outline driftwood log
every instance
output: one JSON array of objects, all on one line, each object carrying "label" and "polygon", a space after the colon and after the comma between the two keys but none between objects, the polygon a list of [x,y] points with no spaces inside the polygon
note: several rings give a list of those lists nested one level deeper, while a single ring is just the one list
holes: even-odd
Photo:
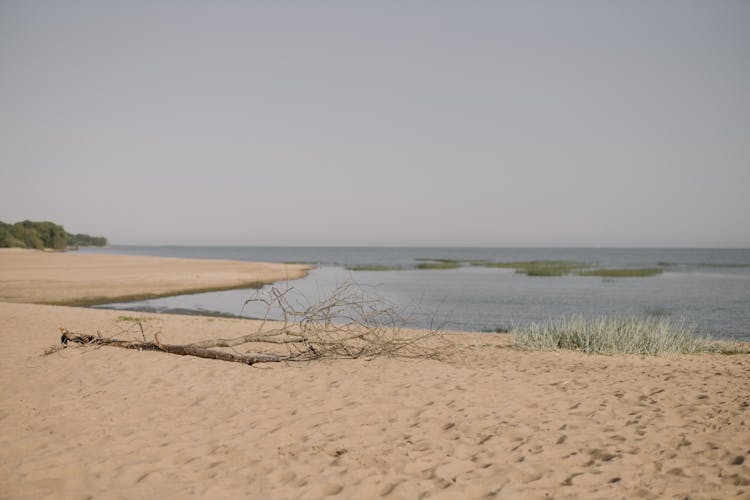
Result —
[{"label": "driftwood log", "polygon": [[86,345],[101,345],[140,350],[159,351],[177,355],[183,355],[241,363],[249,365],[265,362],[280,362],[286,358],[271,354],[236,354],[213,350],[193,345],[184,345],[164,344],[158,341],[158,337],[154,342],[144,342],[130,341],[106,338],[90,335],[73,333],[61,328],[61,344],[66,345],[70,342]]}]

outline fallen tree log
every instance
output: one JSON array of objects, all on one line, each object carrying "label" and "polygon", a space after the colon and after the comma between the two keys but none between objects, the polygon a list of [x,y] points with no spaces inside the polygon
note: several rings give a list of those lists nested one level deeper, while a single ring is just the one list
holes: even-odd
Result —
[{"label": "fallen tree log", "polygon": [[155,342],[139,342],[105,338],[91,335],[73,333],[61,328],[61,344],[66,345],[70,342],[86,345],[102,345],[140,350],[161,351],[177,355],[183,355],[241,363],[249,365],[265,362],[279,362],[286,359],[284,357],[272,354],[249,354],[243,355],[213,350],[192,345],[161,344],[156,337]]}]

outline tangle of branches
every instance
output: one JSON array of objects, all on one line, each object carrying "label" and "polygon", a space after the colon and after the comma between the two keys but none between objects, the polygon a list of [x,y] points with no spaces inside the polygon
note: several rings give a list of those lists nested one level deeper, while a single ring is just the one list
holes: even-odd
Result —
[{"label": "tangle of branches", "polygon": [[[323,359],[341,359],[372,358],[382,356],[420,358],[437,358],[446,346],[439,331],[434,330],[418,333],[404,333],[402,319],[394,306],[379,298],[370,298],[354,281],[346,281],[338,286],[326,297],[310,302],[293,288],[281,289],[274,287],[260,293],[245,303],[259,303],[265,305],[265,314],[256,331],[243,336],[232,338],[215,338],[184,345],[161,343],[157,333],[153,333],[153,341],[148,341],[142,324],[138,323],[142,340],[134,341],[75,333],[61,328],[61,341],[64,346],[71,342],[87,345],[106,345],[134,349],[156,351],[252,364],[263,362],[304,361]],[[277,348],[275,353],[240,352],[241,347],[251,344],[269,344]],[[282,319],[272,321],[271,315]]]}]

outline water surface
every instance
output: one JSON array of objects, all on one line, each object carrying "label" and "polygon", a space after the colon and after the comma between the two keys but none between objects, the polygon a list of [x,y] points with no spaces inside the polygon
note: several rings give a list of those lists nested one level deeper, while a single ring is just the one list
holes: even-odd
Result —
[{"label": "water surface", "polygon": [[[568,248],[390,248],[368,247],[166,247],[116,246],[108,249],[87,249],[82,251],[178,257],[280,262],[308,262],[317,266],[308,277],[289,284],[310,300],[323,295],[345,280],[353,279],[367,291],[397,305],[411,326],[426,328],[439,325],[447,329],[474,331],[500,329],[572,314],[656,315],[697,324],[699,332],[726,339],[750,340],[750,249],[616,249]],[[658,276],[634,278],[607,278],[570,275],[558,277],[531,277],[509,269],[487,268],[465,264],[454,270],[420,270],[413,267],[425,258],[503,262],[542,260],[574,261],[607,268],[659,268],[664,271]],[[257,292],[251,289],[188,295],[102,306],[134,310],[171,311],[190,311],[257,317],[264,314],[264,308],[244,303]],[[374,265],[407,268],[399,271],[350,271],[345,268]]]}]

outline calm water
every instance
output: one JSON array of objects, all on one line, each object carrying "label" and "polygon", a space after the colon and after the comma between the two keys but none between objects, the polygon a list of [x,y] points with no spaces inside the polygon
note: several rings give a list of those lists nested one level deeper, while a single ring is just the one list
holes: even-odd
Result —
[{"label": "calm water", "polygon": [[[318,266],[308,277],[290,284],[308,299],[322,295],[350,277],[372,294],[398,305],[411,326],[424,327],[440,324],[447,329],[478,331],[523,324],[573,314],[660,315],[697,324],[699,331],[717,338],[750,340],[750,249],[611,249],[519,248],[432,248],[170,247],[116,246],[111,248],[81,250],[88,252],[276,262],[310,262]],[[591,263],[604,267],[662,267],[662,275],[641,278],[561,277],[531,277],[506,269],[494,269],[472,266],[448,270],[349,271],[345,267],[368,265],[413,267],[419,258],[496,261],[561,260]],[[264,313],[259,307],[243,307],[244,301],[255,294],[255,290],[235,290],[173,297],[121,304],[111,304],[102,307],[140,310],[169,311],[185,310],[257,317]]]}]

